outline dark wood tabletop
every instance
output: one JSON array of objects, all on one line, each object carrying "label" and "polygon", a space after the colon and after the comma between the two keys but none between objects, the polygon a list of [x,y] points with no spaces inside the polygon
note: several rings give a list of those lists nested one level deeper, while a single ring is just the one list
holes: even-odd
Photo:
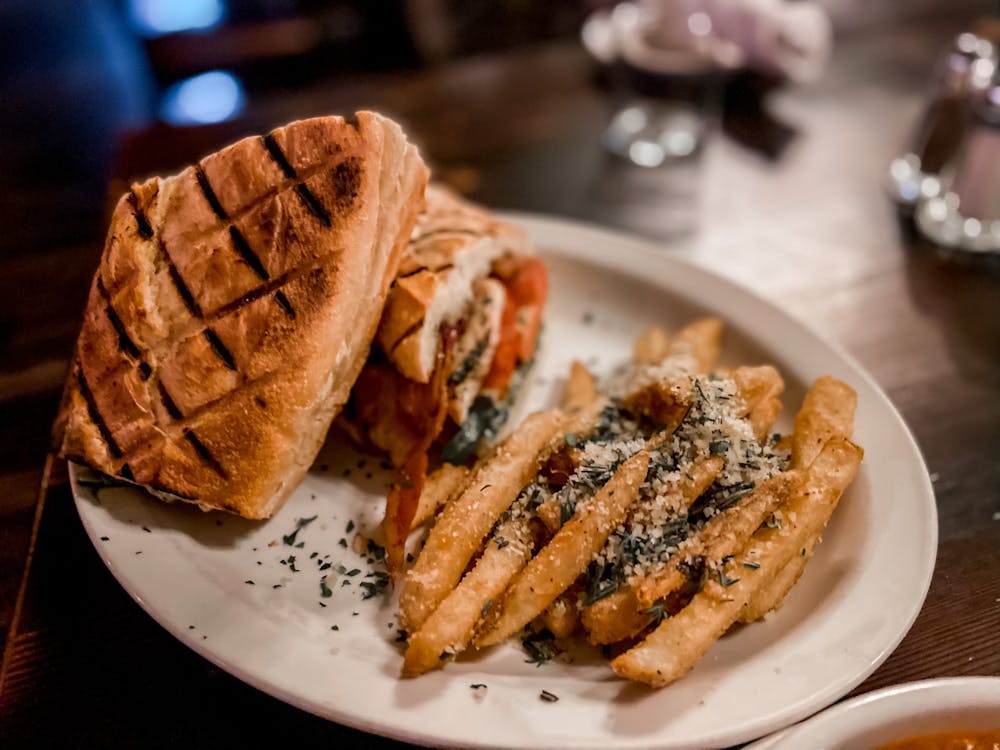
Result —
[{"label": "dark wood tabletop", "polygon": [[[770,298],[838,343],[865,366],[905,418],[921,447],[935,489],[940,527],[936,572],[924,607],[905,641],[856,692],[911,680],[954,675],[1000,675],[1000,274],[995,263],[943,254],[919,240],[882,191],[887,165],[907,141],[921,107],[932,62],[962,18],[853,34],[839,41],[834,61],[820,83],[799,88],[752,80],[732,81],[723,93],[720,124],[695,160],[657,169],[629,166],[601,151],[600,134],[627,93],[599,79],[577,44],[555,43],[470,59],[415,73],[366,75],[257,97],[240,120],[213,127],[135,131],[121,139],[111,195],[138,175],[174,168],[233,139],[302,116],[372,107],[398,118],[422,148],[437,176],[489,205],[576,217],[649,235],[665,243],[663,252],[696,260]],[[0,259],[2,322],[0,513],[0,634],[7,633],[0,687],[0,743],[5,747],[200,747],[241,742],[254,747],[276,742],[312,740],[378,747],[396,746],[298,711],[243,684],[174,641],[123,592],[102,564],[79,523],[61,461],[45,457],[45,442],[87,287],[101,247],[101,203],[90,200],[68,225],[37,230],[37,251],[30,252],[31,232],[16,235],[27,248]],[[885,570],[885,576],[906,576],[906,570]]]}]

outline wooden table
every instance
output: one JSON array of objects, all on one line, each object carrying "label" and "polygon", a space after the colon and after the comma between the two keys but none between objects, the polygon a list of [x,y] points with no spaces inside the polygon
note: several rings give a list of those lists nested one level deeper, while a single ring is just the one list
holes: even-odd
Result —
[{"label": "wooden table", "polygon": [[[598,139],[618,99],[595,85],[584,55],[573,45],[557,45],[468,61],[429,72],[320,86],[257,101],[244,121],[216,128],[136,134],[123,142],[118,174],[128,177],[180,164],[229,139],[303,115],[372,106],[402,119],[441,175],[490,205],[568,215],[622,226],[670,239],[663,252],[696,259],[770,297],[841,344],[869,370],[899,408],[918,439],[934,483],[941,522],[937,569],[925,607],[902,645],[858,691],[910,680],[949,675],[1000,675],[1000,301],[1000,278],[994,265],[946,259],[914,238],[880,190],[887,163],[907,139],[934,55],[956,27],[950,20],[843,40],[829,74],[815,87],[777,91],[768,100],[772,121],[744,106],[728,125],[742,140],[769,146],[762,153],[716,133],[696,164],[655,170],[628,167],[602,154]],[[76,517],[62,463],[48,459],[32,524],[30,490],[37,482],[40,458],[9,436],[4,441],[18,458],[4,465],[0,533],[5,549],[0,568],[0,626],[7,622],[19,579],[20,593],[10,626],[0,686],[0,737],[3,745],[201,747],[241,741],[255,747],[288,739],[394,746],[299,712],[248,687],[177,644],[128,598],[101,564]],[[7,298],[42,306],[19,316],[5,347],[43,341],[49,356],[22,364],[7,362],[0,381],[10,429],[37,447],[51,418],[83,295],[100,247],[100,237],[81,233],[76,243],[62,243],[31,260],[3,261],[0,288]],[[21,551],[30,541],[31,553],[22,580]],[[885,570],[885,576],[906,576],[906,570]]]}]

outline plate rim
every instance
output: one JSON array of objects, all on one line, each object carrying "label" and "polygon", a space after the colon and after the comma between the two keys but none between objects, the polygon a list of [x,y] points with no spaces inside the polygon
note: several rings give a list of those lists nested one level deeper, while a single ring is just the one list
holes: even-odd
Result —
[{"label": "plate rim", "polygon": [[[613,228],[578,220],[525,212],[496,211],[497,217],[523,225],[529,236],[551,234],[567,238],[554,248],[546,248],[547,242],[537,242],[542,253],[549,249],[565,259],[581,259],[607,268],[611,265],[596,252],[573,245],[572,236],[590,236],[590,245],[600,241],[624,248],[627,255],[681,268],[720,288],[742,295],[744,299],[769,311],[797,333],[827,349],[881,401],[887,415],[892,418],[918,466],[919,483],[928,519],[921,544],[933,551],[925,557],[919,597],[914,597],[895,634],[868,665],[845,680],[828,685],[776,715],[769,714],[744,723],[735,730],[722,728],[704,735],[702,745],[723,746],[750,741],[792,725],[824,709],[865,680],[889,657],[911,628],[926,599],[935,566],[938,535],[938,520],[933,488],[920,446],[893,402],[864,367],[840,345],[769,298],[736,279],[724,275],[705,264],[666,253],[667,245]],[[331,708],[299,693],[290,692],[261,676],[254,674],[193,637],[132,585],[127,581],[127,572],[118,568],[97,542],[98,533],[87,520],[77,485],[77,466],[70,463],[71,488],[78,514],[100,558],[130,597],[170,634],[204,658],[244,682],[284,702],[318,716],[363,731],[416,744],[455,747],[497,747],[496,743],[476,742],[434,734],[396,724],[368,720],[362,715]],[[660,280],[643,279],[635,268],[616,268],[621,275],[649,283],[667,294],[678,292]],[[511,747],[523,748],[564,746],[540,734],[531,738],[536,744],[519,743]],[[621,747],[657,747],[649,740],[663,742],[664,737],[647,737],[642,745],[632,736]]]},{"label": "plate rim", "polygon": [[[895,701],[905,696],[924,693],[932,696],[944,692],[951,697],[955,697],[955,691],[967,692],[991,688],[995,691],[998,705],[1000,705],[1000,676],[975,675],[930,678],[890,685],[855,696],[848,700],[832,705],[805,720],[749,745],[743,750],[781,750],[785,747],[796,747],[802,745],[788,744],[803,740],[801,736],[828,722],[849,717],[852,713],[874,704],[884,704],[888,701]],[[897,720],[916,715],[921,707],[917,706],[903,714],[888,717]]]}]

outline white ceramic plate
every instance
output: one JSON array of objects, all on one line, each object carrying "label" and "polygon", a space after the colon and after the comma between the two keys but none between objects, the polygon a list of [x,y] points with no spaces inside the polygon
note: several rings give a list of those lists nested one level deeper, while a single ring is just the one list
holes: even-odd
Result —
[{"label": "white ceramic plate", "polygon": [[[361,599],[368,563],[339,542],[350,522],[367,531],[377,525],[387,474],[342,446],[330,444],[287,505],[265,524],[159,503],[128,487],[100,490],[98,498],[76,478],[75,494],[82,521],[107,566],[136,601],[178,639],[237,677],[291,704],[356,728],[432,745],[534,748],[704,748],[748,741],[787,726],[832,703],[867,677],[899,643],[922,605],[934,565],[937,523],[931,486],[916,444],[886,396],[848,356],[766,301],[705,270],[670,258],[644,242],[574,223],[517,215],[547,257],[551,274],[551,300],[537,375],[526,395],[531,409],[552,402],[572,357],[582,358],[604,371],[628,358],[633,338],[651,322],[674,327],[708,311],[727,320],[726,355],[729,362],[775,362],[786,376],[788,411],[794,413],[809,382],[827,372],[851,384],[860,394],[855,439],[867,451],[863,467],[834,517],[814,560],[781,611],[767,621],[738,629],[718,642],[690,675],[658,693],[618,680],[602,660],[583,656],[574,664],[529,665],[519,647],[505,645],[476,660],[463,660],[415,680],[399,681],[394,602],[386,596]],[[321,598],[319,564],[324,560],[360,573],[328,578],[332,596]],[[296,536],[297,549],[282,542],[300,518],[317,517]],[[294,553],[297,574],[279,562]],[[559,702],[541,701],[542,689],[558,695]],[[485,683],[486,695],[469,687]]]},{"label": "white ceramic plate", "polygon": [[797,750],[802,747],[818,750],[868,750],[881,744],[910,737],[944,732],[1000,730],[1000,677],[966,677],[929,680],[894,686],[862,695],[833,707],[802,723],[752,745],[745,750]]}]

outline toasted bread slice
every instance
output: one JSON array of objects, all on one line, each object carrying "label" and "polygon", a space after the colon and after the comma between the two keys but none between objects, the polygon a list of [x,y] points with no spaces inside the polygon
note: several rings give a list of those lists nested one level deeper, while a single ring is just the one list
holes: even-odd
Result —
[{"label": "toasted bread slice", "polygon": [[176,175],[135,185],[117,204],[91,291],[56,429],[61,455],[169,496],[253,518],[268,518],[301,481],[365,361],[388,292],[423,203],[428,170],[397,124],[376,114],[362,111],[353,124],[337,116],[297,121],[262,137],[247,138],[207,157]]}]

